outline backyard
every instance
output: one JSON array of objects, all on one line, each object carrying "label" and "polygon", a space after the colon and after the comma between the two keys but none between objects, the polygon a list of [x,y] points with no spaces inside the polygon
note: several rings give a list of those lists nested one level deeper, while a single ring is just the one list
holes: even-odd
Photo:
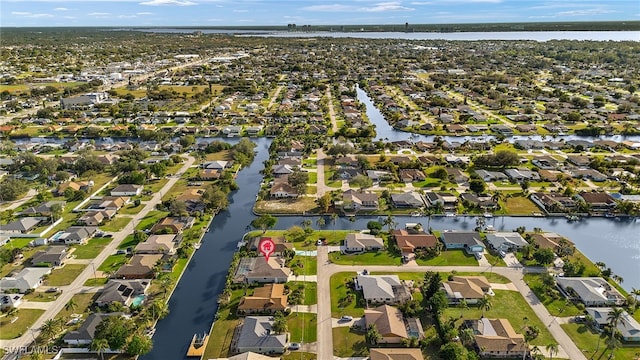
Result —
[{"label": "backyard", "polygon": [[51,274],[47,277],[46,284],[49,286],[63,286],[70,285],[85,268],[87,266],[83,264],[66,264],[61,268],[53,270]]},{"label": "backyard", "polygon": [[11,316],[6,315],[0,318],[0,339],[13,339],[18,337],[25,333],[31,326],[44,312],[44,310],[36,309],[20,309],[15,315]]}]

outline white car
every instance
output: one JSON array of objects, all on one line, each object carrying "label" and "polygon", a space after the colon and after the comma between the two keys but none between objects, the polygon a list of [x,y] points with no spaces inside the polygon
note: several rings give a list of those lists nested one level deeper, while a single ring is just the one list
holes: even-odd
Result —
[{"label": "white car", "polygon": [[351,316],[345,315],[340,318],[340,321],[352,321],[353,319],[353,317]]},{"label": "white car", "polygon": [[298,343],[291,343],[289,346],[289,350],[299,350],[301,347],[302,346]]}]

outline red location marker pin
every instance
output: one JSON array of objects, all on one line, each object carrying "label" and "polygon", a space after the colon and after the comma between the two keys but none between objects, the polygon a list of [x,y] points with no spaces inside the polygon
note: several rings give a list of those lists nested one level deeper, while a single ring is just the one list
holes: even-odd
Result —
[{"label": "red location marker pin", "polygon": [[259,246],[259,250],[265,258],[267,262],[268,262],[270,255],[274,252],[275,248],[275,244],[271,238],[264,238],[260,241]]}]

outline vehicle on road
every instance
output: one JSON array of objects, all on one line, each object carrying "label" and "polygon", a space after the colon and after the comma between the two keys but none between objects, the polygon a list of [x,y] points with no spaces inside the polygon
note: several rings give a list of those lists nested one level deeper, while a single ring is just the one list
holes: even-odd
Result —
[{"label": "vehicle on road", "polygon": [[344,315],[340,318],[340,321],[352,321],[353,319],[353,317],[352,316]]},{"label": "vehicle on road", "polygon": [[291,343],[289,346],[289,350],[299,350],[301,347],[302,346],[298,343]]},{"label": "vehicle on road", "polygon": [[47,288],[46,293],[55,293],[62,292],[59,288],[55,287],[53,287],[48,289]]}]

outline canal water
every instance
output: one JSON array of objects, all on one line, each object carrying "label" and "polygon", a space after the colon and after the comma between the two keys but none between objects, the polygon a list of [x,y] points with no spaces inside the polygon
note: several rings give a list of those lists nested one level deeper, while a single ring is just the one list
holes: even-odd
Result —
[{"label": "canal water", "polygon": [[224,288],[227,273],[238,242],[241,238],[253,218],[252,210],[262,177],[263,161],[267,159],[270,140],[263,138],[251,140],[257,143],[257,154],[252,164],[239,172],[236,181],[239,186],[239,190],[231,194],[229,208],[219,213],[212,221],[209,232],[205,234],[200,249],[196,251],[169,301],[169,315],[158,323],[153,340],[153,350],[141,358],[146,360],[184,359],[194,333],[209,333],[217,307],[217,298]]}]

